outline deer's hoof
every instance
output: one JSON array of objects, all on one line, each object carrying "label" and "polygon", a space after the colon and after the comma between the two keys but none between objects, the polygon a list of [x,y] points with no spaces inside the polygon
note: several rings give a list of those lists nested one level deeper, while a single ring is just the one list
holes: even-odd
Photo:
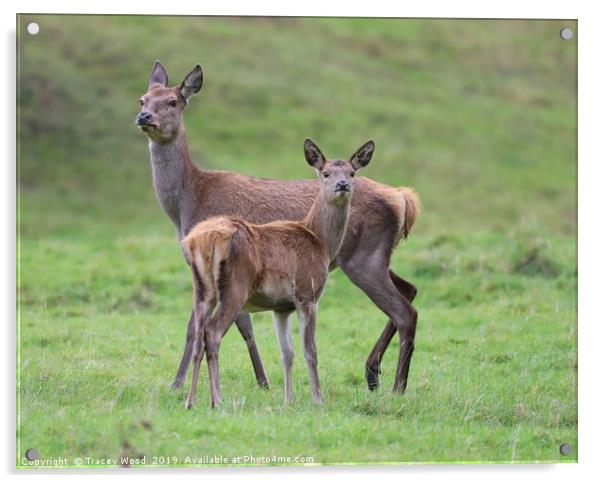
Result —
[{"label": "deer's hoof", "polygon": [[191,410],[194,405],[194,401],[190,400],[187,400],[184,405],[187,410]]},{"label": "deer's hoof", "polygon": [[379,380],[380,368],[371,368],[367,367],[365,375],[367,382],[369,390],[372,391],[376,390],[380,384]]},{"label": "deer's hoof", "polygon": [[394,385],[393,390],[392,392],[395,394],[402,395],[405,393],[407,384],[406,382],[402,382],[402,383]]},{"label": "deer's hoof", "polygon": [[173,390],[177,390],[181,389],[183,385],[183,381],[181,380],[176,379],[171,385],[171,389]]}]

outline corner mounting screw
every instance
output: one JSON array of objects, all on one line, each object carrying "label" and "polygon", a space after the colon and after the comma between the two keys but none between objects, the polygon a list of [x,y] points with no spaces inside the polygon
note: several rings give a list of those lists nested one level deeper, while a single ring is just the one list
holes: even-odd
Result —
[{"label": "corner mounting screw", "polygon": [[30,461],[37,461],[39,458],[39,453],[37,449],[33,448],[28,448],[25,453],[25,457]]},{"label": "corner mounting screw", "polygon": [[565,27],[560,30],[560,35],[561,39],[565,40],[569,40],[573,38],[573,29],[569,27]]}]

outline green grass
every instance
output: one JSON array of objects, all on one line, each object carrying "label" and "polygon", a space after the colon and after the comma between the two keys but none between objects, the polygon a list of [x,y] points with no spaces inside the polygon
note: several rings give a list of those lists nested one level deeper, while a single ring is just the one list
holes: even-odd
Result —
[{"label": "green grass", "polygon": [[[19,142],[19,379],[18,462],[26,448],[37,447],[42,458],[115,458],[121,455],[176,458],[214,456],[310,456],[315,463],[502,461],[575,461],[577,456],[575,43],[557,40],[562,21],[483,21],[188,18],[43,16],[39,36],[20,35]],[[318,328],[319,369],[326,402],[322,409],[312,405],[302,352],[295,336],[294,404],[283,408],[283,377],[269,313],[254,316],[255,334],[272,386],[268,392],[257,389],[243,340],[234,330],[226,335],[220,354],[224,405],[211,411],[204,364],[198,404],[191,412],[183,409],[184,393],[169,390],[179,361],[191,299],[191,284],[170,224],[153,196],[145,141],[132,124],[154,58],[163,60],[174,84],[198,61],[205,69],[204,89],[191,103],[185,119],[193,156],[200,165],[271,177],[294,178],[311,176],[300,151],[303,137],[313,136],[329,155],[346,156],[371,136],[376,140],[376,155],[365,175],[390,184],[415,186],[425,209],[408,242],[401,244],[393,257],[393,269],[418,286],[419,323],[408,391],[402,398],[390,393],[396,364],[395,343],[383,358],[382,389],[370,394],[363,378],[365,359],[385,323],[384,315],[339,271],[333,272],[320,305]],[[561,457],[557,448],[566,441],[576,449],[570,457]]]}]

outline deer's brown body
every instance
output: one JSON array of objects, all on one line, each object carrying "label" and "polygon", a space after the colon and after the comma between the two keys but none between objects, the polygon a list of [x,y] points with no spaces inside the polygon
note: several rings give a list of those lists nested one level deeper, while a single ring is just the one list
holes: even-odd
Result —
[{"label": "deer's brown body", "polygon": [[309,138],[305,143],[306,160],[319,172],[320,188],[306,217],[301,221],[278,221],[265,224],[255,224],[236,217],[213,217],[195,226],[182,241],[182,247],[193,274],[195,309],[194,367],[191,389],[186,405],[189,409],[194,403],[200,363],[206,350],[213,407],[220,402],[218,359],[219,346],[222,338],[239,312],[273,311],[285,372],[285,402],[289,403],[292,397],[291,374],[293,351],[290,334],[289,316],[294,310],[298,312],[305,355],[310,377],[313,398],[318,403],[322,402],[317,369],[317,356],[315,333],[317,304],[327,280],[329,267],[339,250],[349,218],[349,205],[356,171],[370,162],[374,148],[372,140],[365,144],[347,161],[327,161],[317,146]]},{"label": "deer's brown body", "polygon": [[[182,243],[190,263],[195,263],[203,285],[204,297],[218,301],[220,297],[219,286],[229,283],[236,283],[235,275],[239,276],[239,280],[248,277],[252,280],[248,298],[243,307],[244,311],[251,313],[269,310],[281,312],[295,310],[294,298],[318,299],[326,280],[331,260],[321,242],[303,223],[280,221],[263,224],[254,224],[237,217],[214,217],[200,223],[191,230]],[[236,268],[221,270],[226,264],[232,266],[236,263]],[[192,254],[196,254],[198,258],[192,258]],[[313,281],[307,286],[307,280]]]},{"label": "deer's brown body", "polygon": [[[192,88],[199,91],[203,73],[198,66],[188,75],[180,87],[168,88],[165,69],[157,62],[151,74],[148,91],[141,100],[142,106],[137,122],[148,137],[154,188],[160,203],[174,224],[180,240],[199,222],[220,215],[238,216],[253,223],[265,223],[277,220],[301,220],[306,216],[319,189],[318,180],[275,180],[252,177],[225,171],[209,171],[200,169],[192,162],[187,145],[183,119],[183,112]],[[412,284],[399,277],[389,269],[390,257],[397,242],[408,235],[419,211],[419,199],[410,188],[395,188],[364,178],[358,178],[355,184],[348,227],[339,252],[330,268],[340,267],[356,286],[362,289],[390,319],[366,362],[366,376],[370,390],[379,385],[380,364],[383,354],[396,332],[400,334],[401,343],[394,389],[402,392],[406,386],[416,325],[416,313],[411,304],[417,290]],[[268,384],[254,340],[250,317],[244,311],[236,319],[237,326],[246,341],[259,384],[264,386]],[[194,332],[193,313],[189,321],[184,353],[173,386],[181,388],[191,359]],[[173,100],[177,104],[171,110],[165,105]],[[142,116],[152,112],[152,119]]]}]

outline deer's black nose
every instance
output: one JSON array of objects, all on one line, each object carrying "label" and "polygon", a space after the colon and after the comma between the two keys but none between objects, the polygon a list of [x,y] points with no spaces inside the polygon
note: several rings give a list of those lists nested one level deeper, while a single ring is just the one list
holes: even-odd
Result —
[{"label": "deer's black nose", "polygon": [[341,180],[342,181],[338,181],[335,187],[335,191],[340,192],[349,192],[350,190],[350,185],[347,181]]},{"label": "deer's black nose", "polygon": [[136,120],[136,124],[140,125],[144,125],[148,124],[152,117],[152,114],[148,112],[140,112],[137,117]]}]

